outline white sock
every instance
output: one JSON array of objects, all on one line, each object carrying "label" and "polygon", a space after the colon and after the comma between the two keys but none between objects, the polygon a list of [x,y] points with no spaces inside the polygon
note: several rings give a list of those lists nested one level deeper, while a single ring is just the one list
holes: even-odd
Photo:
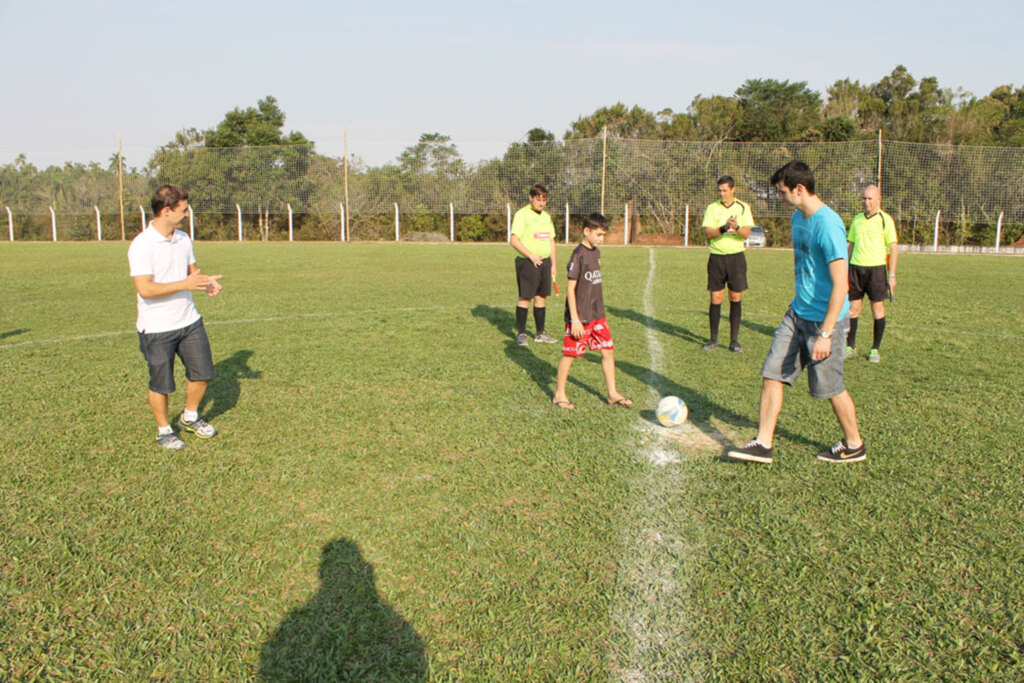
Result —
[{"label": "white sock", "polygon": [[173,433],[173,428],[169,425],[158,428],[158,436],[166,435]]},{"label": "white sock", "polygon": [[197,411],[190,411],[186,409],[183,412],[183,417],[187,422],[192,422],[198,419],[199,415]]}]

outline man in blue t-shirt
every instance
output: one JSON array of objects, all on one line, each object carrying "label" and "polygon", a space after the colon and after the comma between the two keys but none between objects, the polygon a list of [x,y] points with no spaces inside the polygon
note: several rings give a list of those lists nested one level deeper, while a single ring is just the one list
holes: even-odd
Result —
[{"label": "man in blue t-shirt", "polygon": [[836,445],[816,455],[819,460],[841,463],[864,461],[867,450],[859,432],[854,404],[843,384],[844,350],[849,323],[847,252],[845,227],[840,217],[816,195],[813,172],[804,162],[791,161],[773,174],[770,185],[777,186],[779,199],[796,209],[791,217],[795,295],[775,335],[761,371],[763,380],[757,436],[742,447],[728,451],[728,458],[770,464],[773,460],[773,439],[784,396],[784,385],[792,386],[804,367],[808,370],[809,389],[812,396],[830,401],[844,435]]}]

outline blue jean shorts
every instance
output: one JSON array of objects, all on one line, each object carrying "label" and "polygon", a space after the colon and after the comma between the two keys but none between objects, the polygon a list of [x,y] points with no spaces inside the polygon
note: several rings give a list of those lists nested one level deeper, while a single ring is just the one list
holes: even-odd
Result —
[{"label": "blue jean shorts", "polygon": [[214,379],[214,369],[211,350],[202,319],[186,327],[171,331],[155,333],[139,332],[139,347],[148,364],[150,375],[149,389],[155,393],[170,394],[175,391],[174,368],[175,355],[181,358],[186,370],[186,378],[191,381],[208,381]]},{"label": "blue jean shorts", "polygon": [[807,368],[810,394],[815,398],[828,399],[843,393],[845,389],[843,381],[844,353],[849,324],[848,315],[838,321],[831,339],[831,353],[827,358],[817,361],[812,360],[813,347],[818,335],[820,323],[799,318],[789,307],[776,331],[770,348],[760,373],[763,378],[780,381],[789,386],[793,385],[803,369]]}]

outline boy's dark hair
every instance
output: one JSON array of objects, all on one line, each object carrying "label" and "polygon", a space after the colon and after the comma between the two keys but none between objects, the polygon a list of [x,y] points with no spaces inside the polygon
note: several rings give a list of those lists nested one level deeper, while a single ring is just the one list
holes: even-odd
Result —
[{"label": "boy's dark hair", "polygon": [[781,182],[785,186],[792,191],[799,185],[803,185],[811,195],[815,194],[815,181],[813,173],[809,166],[805,163],[797,160],[793,160],[780,168],[771,176],[770,183],[773,187]]},{"label": "boy's dark hair", "polygon": [[606,217],[599,213],[595,212],[586,216],[583,221],[583,229],[602,229],[607,231],[608,227],[608,221]]},{"label": "boy's dark hair", "polygon": [[544,185],[538,183],[532,186],[529,191],[529,195],[531,198],[537,196],[547,196],[549,193],[547,189]]},{"label": "boy's dark hair", "polygon": [[154,216],[158,216],[163,208],[174,208],[181,200],[188,200],[188,195],[182,189],[169,185],[165,185],[158,188],[152,197],[151,204]]},{"label": "boy's dark hair", "polygon": [[732,176],[726,175],[722,175],[716,182],[716,186],[719,186],[723,184],[727,184],[731,188],[735,188],[735,182]]}]

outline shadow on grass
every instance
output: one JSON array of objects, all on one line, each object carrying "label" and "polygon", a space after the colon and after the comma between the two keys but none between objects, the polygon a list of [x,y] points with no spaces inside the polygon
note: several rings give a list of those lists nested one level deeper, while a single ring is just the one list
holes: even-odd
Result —
[{"label": "shadow on grass", "polygon": [[207,390],[201,402],[200,411],[206,420],[211,420],[227,412],[236,406],[241,393],[241,379],[258,379],[262,376],[260,371],[249,368],[248,364],[254,353],[252,350],[242,350],[219,362],[215,366],[215,379],[211,381]]},{"label": "shadow on grass", "polygon": [[0,333],[0,340],[6,339],[6,338],[29,332],[31,330],[28,328],[22,328]]},{"label": "shadow on grass", "polygon": [[[688,421],[723,447],[720,457],[729,461],[724,455],[727,450],[735,445],[710,422],[714,417],[738,429],[749,431],[751,439],[756,433],[757,423],[722,406],[706,399],[704,395],[689,387],[680,384],[648,368],[617,360],[616,369],[627,374],[652,388],[662,396],[677,396],[683,399],[689,411]],[[777,427],[776,435],[816,448],[820,445],[818,442]],[[658,424],[654,410],[644,410],[639,414],[653,424]]]},{"label": "shadow on grass", "polygon": [[428,678],[428,667],[423,640],[408,623],[380,598],[375,585],[373,568],[362,556],[356,543],[347,539],[338,539],[324,546],[320,567],[321,588],[307,603],[289,614],[261,649],[259,674],[263,680],[382,681],[422,681]]},{"label": "shadow on grass", "polygon": [[645,326],[654,331],[677,337],[686,341],[702,344],[707,341],[706,337],[697,335],[688,329],[645,315],[635,310],[612,307],[606,305],[606,311],[612,315],[634,321]]},{"label": "shadow on grass", "polygon": [[[506,333],[510,340],[505,342],[504,351],[508,359],[523,369],[526,373],[549,398],[553,398],[556,375],[556,366],[539,357],[527,347],[520,347],[514,343],[515,331],[515,317],[510,311],[484,305],[478,305],[470,311],[476,317],[484,319],[492,324],[501,332]],[[602,399],[604,395],[591,387],[575,379],[570,374],[569,383]]]}]

